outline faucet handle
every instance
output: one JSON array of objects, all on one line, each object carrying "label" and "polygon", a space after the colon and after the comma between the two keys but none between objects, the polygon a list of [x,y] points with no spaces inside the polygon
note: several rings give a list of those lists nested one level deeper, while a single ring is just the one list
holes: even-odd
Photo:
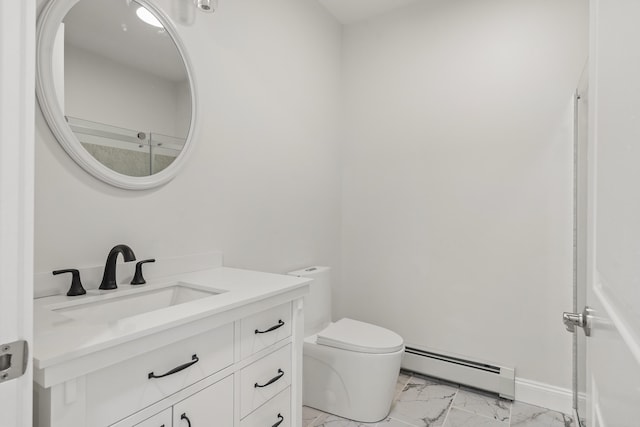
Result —
[{"label": "faucet handle", "polygon": [[147,283],[143,276],[142,271],[142,265],[146,263],[151,263],[157,261],[154,259],[145,259],[147,260],[143,260],[136,263],[136,267],[134,276],[131,282],[129,283],[132,285],[139,285]]},{"label": "faucet handle", "polygon": [[57,275],[65,273],[72,273],[72,280],[70,288],[66,295],[69,296],[77,296],[86,294],[86,290],[84,289],[80,279],[80,274],[78,269],[65,269],[61,270],[57,270],[52,272],[53,275]]}]

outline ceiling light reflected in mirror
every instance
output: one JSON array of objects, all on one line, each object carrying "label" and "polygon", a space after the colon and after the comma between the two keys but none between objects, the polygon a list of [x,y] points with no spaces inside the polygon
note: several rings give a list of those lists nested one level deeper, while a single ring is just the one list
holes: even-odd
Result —
[{"label": "ceiling light reflected in mirror", "polygon": [[136,14],[140,20],[152,26],[159,28],[165,28],[162,24],[150,11],[143,7],[139,7],[136,11]]}]

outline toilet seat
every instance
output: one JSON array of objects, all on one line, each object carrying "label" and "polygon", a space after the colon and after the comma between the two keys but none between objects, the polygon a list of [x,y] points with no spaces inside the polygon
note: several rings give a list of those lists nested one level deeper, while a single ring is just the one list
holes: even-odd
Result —
[{"label": "toilet seat", "polygon": [[404,346],[402,337],[388,329],[347,318],[344,318],[331,324],[317,334],[316,344],[362,353],[375,354],[393,353],[402,350]]}]

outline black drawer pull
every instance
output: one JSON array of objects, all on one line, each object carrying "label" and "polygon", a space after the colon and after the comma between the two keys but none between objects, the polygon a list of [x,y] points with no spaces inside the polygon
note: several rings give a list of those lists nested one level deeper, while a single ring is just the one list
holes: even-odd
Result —
[{"label": "black drawer pull", "polygon": [[278,417],[279,421],[272,425],[272,427],[278,427],[284,420],[284,418],[279,412]]},{"label": "black drawer pull", "polygon": [[283,377],[284,373],[281,369],[278,369],[278,374],[266,383],[262,385],[258,384],[257,381],[254,385],[254,388],[261,388],[266,387],[272,384],[277,381],[281,378]]},{"label": "black drawer pull", "polygon": [[257,329],[256,328],[254,334],[262,334],[271,332],[285,325],[285,321],[284,323],[281,319],[279,321],[278,319],[278,324],[271,327],[270,328],[263,331],[261,331]]},{"label": "black drawer pull", "polygon": [[188,427],[191,427],[191,423],[189,419],[186,414],[187,413],[183,413],[181,416],[181,420],[186,420],[188,424]]},{"label": "black drawer pull", "polygon": [[156,375],[152,372],[149,373],[148,376],[149,379],[158,378],[162,378],[179,372],[190,367],[191,366],[195,364],[199,361],[199,359],[195,353],[193,356],[192,354],[192,361],[179,366],[161,375]]}]

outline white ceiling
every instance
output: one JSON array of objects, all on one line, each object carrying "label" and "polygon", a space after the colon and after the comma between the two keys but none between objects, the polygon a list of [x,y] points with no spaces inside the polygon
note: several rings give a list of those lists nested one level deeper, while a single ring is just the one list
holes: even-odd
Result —
[{"label": "white ceiling", "polygon": [[331,12],[341,23],[348,24],[363,20],[379,15],[383,14],[419,0],[319,0],[319,2]]}]

